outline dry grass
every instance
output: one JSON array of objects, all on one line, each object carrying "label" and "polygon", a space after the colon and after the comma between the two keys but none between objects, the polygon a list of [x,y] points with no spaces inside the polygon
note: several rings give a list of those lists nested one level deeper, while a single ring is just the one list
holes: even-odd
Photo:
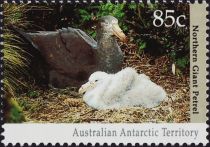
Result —
[{"label": "dry grass", "polygon": [[142,107],[135,107],[107,110],[97,110],[93,109],[85,104],[82,99],[80,95],[78,95],[77,91],[70,88],[62,89],[57,89],[43,90],[37,89],[36,92],[37,93],[35,98],[31,98],[25,94],[18,98],[18,100],[24,108],[24,112],[26,116],[27,121],[32,122],[45,122],[68,123],[92,122],[115,123],[123,122],[130,123],[155,122],[189,122],[190,117],[189,112],[190,108],[189,103],[190,99],[189,94],[189,77],[188,75],[180,77],[175,76],[171,74],[169,69],[167,69],[167,65],[171,65],[170,64],[166,56],[155,59],[155,63],[152,65],[149,64],[151,57],[145,56],[147,55],[138,56],[135,51],[135,46],[131,44],[127,46],[121,48],[127,48],[124,50],[125,54],[125,62],[124,66],[134,67],[140,72],[144,73],[149,76],[153,81],[162,86],[163,86],[168,94],[168,100],[162,102],[160,106],[151,109],[147,109]]}]

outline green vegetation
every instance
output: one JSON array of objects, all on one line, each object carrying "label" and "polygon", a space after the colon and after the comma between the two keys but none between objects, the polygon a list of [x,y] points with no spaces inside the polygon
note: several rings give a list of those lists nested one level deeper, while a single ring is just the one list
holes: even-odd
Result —
[{"label": "green vegetation", "polygon": [[[125,25],[123,20],[125,17],[124,9],[125,5],[126,4],[117,4],[115,5],[111,3],[106,3],[108,4],[95,5],[97,4],[92,4],[88,6],[87,5],[87,9],[81,8],[80,8],[76,10],[75,9],[75,13],[80,14],[78,15],[79,21],[79,23],[77,24],[72,24],[77,27],[83,28],[87,26],[92,23],[95,19],[102,17],[102,16],[111,15],[115,17],[120,20],[119,24],[122,28],[124,31],[128,29],[126,25]],[[94,39],[96,36],[95,30],[91,29],[92,28],[87,28],[87,31]]]},{"label": "green vegetation", "polygon": [[6,121],[10,123],[19,123],[23,121],[25,121],[25,116],[24,116],[22,108],[21,108],[15,99],[11,98],[12,99],[9,99],[8,103],[9,107],[9,111],[7,111],[5,115],[6,115]]},{"label": "green vegetation", "polygon": [[28,97],[33,98],[37,98],[39,95],[40,94],[36,91],[30,90],[29,91],[27,94]]},{"label": "green vegetation", "polygon": [[26,74],[26,71],[29,63],[29,59],[27,57],[28,53],[18,45],[22,43],[21,38],[11,31],[10,27],[14,25],[17,27],[22,28],[27,26],[28,22],[24,20],[24,16],[22,15],[26,12],[25,8],[25,5],[3,4],[4,10],[4,46],[3,50],[4,56],[3,61],[4,59],[4,82],[5,96],[6,100],[5,102],[8,108],[10,108],[8,113],[6,115],[6,121],[11,122],[20,122],[24,120],[24,117],[22,113],[22,110],[18,104],[12,97],[16,97],[16,92],[21,86],[25,86],[25,82],[20,79]]}]

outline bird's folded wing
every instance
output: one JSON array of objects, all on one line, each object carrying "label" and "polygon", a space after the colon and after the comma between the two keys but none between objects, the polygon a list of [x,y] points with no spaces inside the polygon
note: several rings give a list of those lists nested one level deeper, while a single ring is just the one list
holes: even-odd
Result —
[{"label": "bird's folded wing", "polygon": [[71,41],[74,41],[76,43],[75,41],[79,41],[81,44],[79,45],[85,44],[95,49],[97,45],[97,42],[87,34],[83,31],[82,30],[69,27],[64,29],[59,30],[59,32],[63,41],[68,44],[68,43],[72,43],[70,44],[74,43]]},{"label": "bird's folded wing", "polygon": [[97,42],[91,37],[83,31],[79,29],[76,29],[76,33],[77,32],[79,36],[82,36],[80,37],[84,39],[84,41],[85,41],[95,49],[96,49],[97,45]]},{"label": "bird's folded wing", "polygon": [[86,40],[91,40],[90,43],[83,39],[85,37],[81,37],[81,33],[78,33],[77,29],[71,28],[66,28],[68,29],[63,29],[56,31],[41,31],[34,33],[27,33],[27,36],[30,37],[31,41],[40,51],[44,57],[47,62],[49,63],[50,67],[54,69],[59,70],[60,73],[64,73],[68,75],[71,73],[71,75],[78,75],[80,73],[88,73],[88,76],[92,71],[92,69],[94,69],[96,65],[96,62],[94,50],[95,50],[91,44],[97,44],[95,43],[94,43],[93,39],[88,39]]}]

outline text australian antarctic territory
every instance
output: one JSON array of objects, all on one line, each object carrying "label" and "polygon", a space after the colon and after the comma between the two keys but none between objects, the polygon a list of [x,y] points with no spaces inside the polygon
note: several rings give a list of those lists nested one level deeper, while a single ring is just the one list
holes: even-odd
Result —
[{"label": "text australian antarctic territory", "polygon": [[197,90],[199,87],[198,83],[199,69],[198,62],[197,64],[198,58],[197,59],[198,55],[198,49],[199,45],[197,32],[198,34],[199,30],[199,26],[197,25],[193,25],[192,28],[192,35],[191,33],[192,37],[192,65],[191,69],[192,73],[192,90],[193,88],[192,93],[192,110],[193,114],[199,114],[198,105],[198,101],[199,91]]},{"label": "text australian antarctic territory", "polygon": [[71,135],[74,137],[161,137],[159,136],[168,137],[191,137],[194,139],[196,139],[198,135],[198,130],[191,130],[183,128],[171,129],[164,127],[163,127],[160,129],[151,128],[149,129],[128,129],[124,128],[116,129],[111,129],[104,127],[100,127],[102,128],[92,129],[94,128],[84,129],[75,128]]}]

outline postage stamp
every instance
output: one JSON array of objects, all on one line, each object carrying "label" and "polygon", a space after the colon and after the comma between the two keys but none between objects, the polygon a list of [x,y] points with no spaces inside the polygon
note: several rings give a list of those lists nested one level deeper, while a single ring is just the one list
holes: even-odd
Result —
[{"label": "postage stamp", "polygon": [[181,144],[201,143],[205,146],[208,142],[207,135],[207,115],[208,81],[207,77],[208,59],[207,25],[208,5],[205,1],[187,2],[158,2],[154,3],[149,1],[132,2],[120,1],[111,2],[89,1],[35,1],[22,1],[6,0],[1,5],[1,118],[1,145],[16,144],[54,144],[87,144],[122,143],[141,144]]}]

